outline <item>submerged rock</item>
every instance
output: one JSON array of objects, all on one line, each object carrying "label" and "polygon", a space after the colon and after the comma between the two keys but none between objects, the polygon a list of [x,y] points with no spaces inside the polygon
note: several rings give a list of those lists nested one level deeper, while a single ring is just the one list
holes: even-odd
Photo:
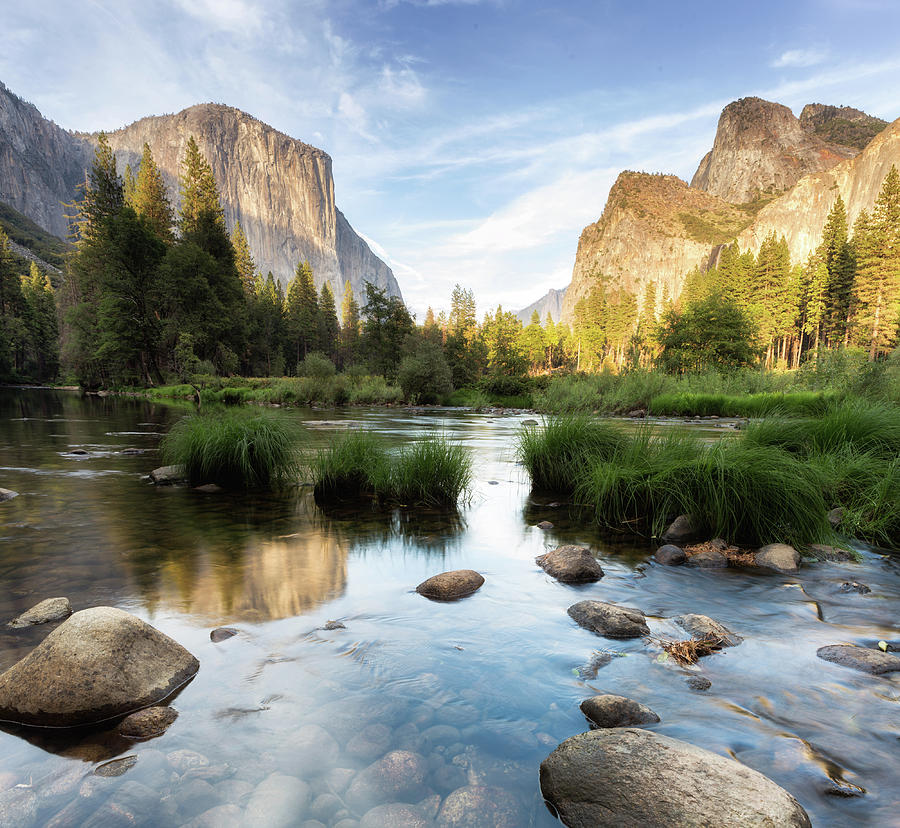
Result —
[{"label": "submerged rock", "polygon": [[425,794],[424,781],[429,768],[427,762],[421,754],[398,749],[387,754],[381,759],[359,772],[349,786],[345,798],[348,806],[363,814],[378,805],[399,801],[418,801]]},{"label": "submerged rock", "polygon": [[583,627],[608,638],[624,639],[640,637],[650,633],[642,610],[599,601],[585,600],[570,606],[567,611],[570,617]]},{"label": "submerged rock", "polygon": [[694,675],[687,678],[686,682],[689,688],[698,691],[707,691],[712,685],[711,681],[704,676]]},{"label": "submerged rock", "polygon": [[596,581],[603,577],[604,572],[589,548],[572,545],[565,545],[536,557],[535,562],[551,576],[564,583],[586,583]]},{"label": "submerged rock", "polygon": [[760,567],[772,569],[782,572],[795,572],[799,570],[801,558],[799,552],[793,547],[787,544],[769,544],[758,549],[754,555],[754,564]]},{"label": "submerged rock", "polygon": [[428,598],[446,601],[462,598],[472,594],[480,588],[484,582],[483,576],[472,570],[465,569],[445,572],[434,576],[419,584],[416,588],[416,592]]},{"label": "submerged rock", "polygon": [[838,591],[844,593],[854,592],[860,594],[867,594],[871,593],[871,588],[862,583],[853,581],[855,582],[845,582],[841,584]]},{"label": "submerged rock", "polygon": [[221,627],[212,630],[210,633],[210,640],[214,643],[220,643],[238,634],[239,630],[235,628],[227,627]]},{"label": "submerged rock", "polygon": [[5,502],[14,498],[18,496],[18,492],[4,488],[0,488],[0,503]]},{"label": "submerged rock", "polygon": [[178,713],[175,709],[165,706],[153,706],[131,714],[121,721],[116,729],[121,735],[134,739],[148,739],[161,734],[177,719]]},{"label": "submerged rock", "polygon": [[150,472],[150,478],[153,483],[157,485],[173,485],[186,482],[186,477],[183,467],[176,465],[170,465],[157,468]]},{"label": "submerged rock", "polygon": [[527,823],[526,815],[519,799],[506,789],[492,786],[465,786],[454,791],[446,797],[439,811],[436,822],[439,828],[466,828],[483,825],[495,828],[520,828]]},{"label": "submerged rock", "polygon": [[244,821],[245,828],[285,828],[296,825],[302,821],[307,811],[310,800],[310,789],[306,782],[296,777],[275,772],[269,775],[257,785],[246,806]]},{"label": "submerged rock", "polygon": [[707,616],[699,614],[686,614],[673,618],[675,623],[695,638],[703,638],[709,636],[719,639],[721,646],[727,647],[736,646],[744,641],[742,637],[734,633],[722,624]]},{"label": "submerged rock", "polygon": [[861,671],[878,675],[900,671],[900,656],[870,648],[853,645],[828,645],[817,650],[817,656],[824,660]]},{"label": "submerged rock", "polygon": [[657,828],[683,828],[701,826],[744,828],[750,826],[809,828],[811,824],[805,811],[790,794],[762,774],[730,759],[684,742],[641,729],[618,728],[581,733],[562,742],[540,766],[540,789],[568,828],[590,828],[611,824]]},{"label": "submerged rock", "polygon": [[554,524],[550,521],[544,520],[536,524],[536,528],[538,528],[544,531],[548,531],[554,528]]},{"label": "submerged rock", "polygon": [[20,628],[47,623],[64,619],[72,614],[72,609],[68,597],[56,597],[43,600],[8,623],[9,627]]},{"label": "submerged rock", "polygon": [[661,539],[664,544],[679,544],[696,538],[697,534],[697,530],[690,515],[680,515],[670,524],[662,536]]},{"label": "submerged rock", "polygon": [[112,607],[97,607],[76,613],[48,635],[30,654],[0,675],[0,719],[23,724],[63,727],[95,723],[151,705],[164,699],[192,678],[199,668],[198,660],[175,641],[133,615]]},{"label": "submerged rock", "polygon": [[630,698],[609,694],[602,694],[583,700],[579,708],[592,725],[599,728],[612,728],[655,723],[660,721],[659,716],[650,708]]},{"label": "submerged rock", "polygon": [[226,490],[219,485],[212,483],[207,483],[195,487],[194,490],[202,493],[211,494],[216,494],[224,492]]},{"label": "submerged rock", "polygon": [[665,565],[679,565],[685,563],[687,556],[683,549],[673,544],[665,544],[657,549],[654,555],[654,559],[659,563]]},{"label": "submerged rock", "polygon": [[423,815],[419,809],[411,805],[400,803],[391,803],[374,807],[364,814],[359,824],[359,828],[429,828],[433,823]]}]

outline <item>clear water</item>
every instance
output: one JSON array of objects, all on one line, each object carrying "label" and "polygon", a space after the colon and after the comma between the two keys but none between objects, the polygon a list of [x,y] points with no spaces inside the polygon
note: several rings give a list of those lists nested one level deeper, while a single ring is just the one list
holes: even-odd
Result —
[{"label": "clear water", "polygon": [[[662,718],[652,729],[736,758],[770,776],[802,802],[816,825],[897,825],[900,796],[900,679],[866,675],[817,660],[818,646],[896,639],[900,588],[898,558],[863,548],[863,563],[808,565],[796,576],[646,565],[653,546],[612,540],[571,522],[564,508],[531,495],[526,474],[514,461],[514,438],[523,418],[452,412],[420,414],[398,409],[278,412],[307,424],[310,446],[322,445],[340,428],[366,428],[400,444],[437,427],[465,443],[474,454],[476,479],[472,501],[458,516],[424,512],[325,514],[314,505],[308,486],[281,495],[205,494],[181,488],[153,488],[144,476],[159,463],[158,440],[184,410],[137,401],[60,393],[0,391],[0,485],[21,495],[0,506],[0,621],[8,620],[46,597],[66,595],[75,609],[111,604],[135,613],[177,640],[200,658],[200,673],[172,702],[181,716],[162,737],[132,744],[108,732],[73,735],[0,731],[0,823],[61,825],[184,824],[215,806],[234,805],[217,818],[252,815],[265,796],[265,823],[293,825],[315,817],[327,826],[360,819],[369,802],[342,802],[349,778],[391,749],[410,749],[424,756],[429,774],[417,796],[433,813],[441,798],[464,784],[485,784],[509,790],[519,803],[521,826],[558,825],[540,800],[539,763],[561,740],[587,729],[578,702],[598,692],[614,692],[649,704]],[[745,637],[745,642],[690,669],[659,659],[660,649],[642,641],[607,641],[574,625],[566,607],[586,597],[625,603],[646,611],[653,635],[682,637],[667,618],[687,611],[711,615]],[[607,575],[597,584],[576,588],[555,583],[533,563],[536,555],[563,542],[592,544]],[[487,580],[479,593],[455,604],[432,603],[413,592],[431,574],[456,568],[476,568]],[[14,630],[0,625],[0,670],[12,665],[45,637],[51,626]],[[129,757],[120,776],[98,776],[93,771],[107,760]],[[238,636],[214,645],[208,634],[220,624],[239,628]],[[692,691],[685,678],[700,673],[713,683],[707,692]],[[868,583],[869,595],[839,593],[843,581]],[[853,785],[866,790],[860,797],[841,797],[828,792]],[[589,668],[598,650],[613,654],[604,666]],[[291,797],[309,786],[306,808]],[[346,629],[322,630],[327,620],[342,621]],[[534,527],[542,519],[556,524],[548,533]]]}]

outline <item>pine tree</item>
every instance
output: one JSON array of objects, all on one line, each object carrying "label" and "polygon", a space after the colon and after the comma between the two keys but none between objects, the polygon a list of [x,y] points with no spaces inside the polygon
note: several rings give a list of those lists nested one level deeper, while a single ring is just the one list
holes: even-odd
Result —
[{"label": "pine tree", "polygon": [[547,367],[551,370],[555,367],[555,363],[557,343],[557,329],[549,310],[545,317],[544,325],[546,344],[547,342]]},{"label": "pine tree", "polygon": [[77,213],[74,219],[73,236],[76,243],[80,246],[94,239],[101,231],[103,221],[110,216],[116,214],[124,203],[124,187],[123,182],[117,171],[116,160],[105,133],[101,132],[98,137],[98,143],[91,169],[85,182],[82,198],[76,206]]},{"label": "pine tree", "polygon": [[0,226],[0,379],[13,379],[18,372],[27,334],[23,320],[24,303],[20,277],[12,257],[8,237]]},{"label": "pine tree", "polygon": [[288,340],[287,356],[290,366],[294,367],[311,351],[318,347],[318,305],[312,270],[308,262],[301,262],[297,267],[294,279],[288,285],[285,300],[285,321]]},{"label": "pine tree", "polygon": [[257,272],[250,248],[240,222],[236,220],[231,236],[231,241],[234,251],[236,267],[245,291],[249,295],[253,292],[257,277]]},{"label": "pine tree", "polygon": [[336,358],[338,349],[340,330],[336,313],[334,297],[327,279],[323,284],[319,296],[318,305],[319,339],[318,346],[333,362]]},{"label": "pine tree", "polygon": [[25,307],[25,323],[28,337],[29,353],[25,371],[41,381],[53,380],[57,375],[59,368],[59,339],[56,304],[51,283],[45,274],[38,269],[36,263],[31,261],[29,277],[23,279],[22,290]]},{"label": "pine tree", "polygon": [[826,220],[823,230],[823,239],[817,252],[825,265],[828,279],[825,300],[826,309],[822,321],[827,338],[830,345],[840,344],[846,337],[854,276],[854,263],[848,238],[848,227],[846,211],[842,196],[838,194]]},{"label": "pine tree", "polygon": [[136,187],[136,180],[132,168],[130,164],[126,164],[123,180],[123,195],[125,204],[134,208],[134,198]]},{"label": "pine tree", "polygon": [[540,317],[536,309],[532,313],[529,324],[519,332],[519,347],[530,365],[533,372],[544,366],[546,359],[547,344],[546,339],[546,333],[540,322]]},{"label": "pine tree", "polygon": [[816,256],[811,256],[804,274],[804,287],[802,327],[802,332],[813,341],[813,348],[818,351],[823,322],[827,307],[827,296],[829,277],[826,263]]},{"label": "pine tree", "polygon": [[180,178],[180,198],[181,202],[179,217],[182,236],[200,230],[202,214],[208,214],[225,231],[224,211],[220,202],[217,187],[211,166],[200,150],[192,134],[188,140]]},{"label": "pine tree", "polygon": [[343,364],[349,364],[353,362],[357,354],[359,335],[360,309],[349,280],[345,280],[341,311],[341,338],[342,358]]},{"label": "pine tree", "polygon": [[162,239],[168,242],[173,240],[174,215],[162,174],[154,160],[149,144],[145,143],[143,147],[142,159],[131,197],[127,197],[128,188],[126,175],[126,200],[139,216],[143,217],[155,233]]},{"label": "pine tree", "polygon": [[473,291],[462,288],[459,284],[455,284],[451,297],[451,308],[449,318],[450,333],[465,332],[477,326],[476,304]]}]

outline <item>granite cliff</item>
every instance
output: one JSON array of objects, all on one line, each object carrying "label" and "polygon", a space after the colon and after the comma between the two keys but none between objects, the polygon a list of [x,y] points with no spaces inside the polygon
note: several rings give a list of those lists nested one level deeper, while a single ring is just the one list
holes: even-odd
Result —
[{"label": "granite cliff", "polygon": [[[323,151],[288,136],[235,108],[205,103],[172,115],[148,117],[107,135],[123,170],[126,162],[137,168],[144,142],[148,142],[176,203],[179,167],[188,138],[193,135],[212,166],[229,226],[240,220],[258,267],[265,273],[270,270],[285,284],[299,261],[309,260],[319,287],[327,278],[340,302],[344,280],[349,279],[357,296],[363,295],[365,279],[399,297],[401,291],[390,268],[373,253],[336,207],[331,158]],[[63,203],[73,201],[91,163],[97,135],[68,132],[44,118],[35,107],[22,101],[0,84],[0,199],[62,238],[67,232]]]}]

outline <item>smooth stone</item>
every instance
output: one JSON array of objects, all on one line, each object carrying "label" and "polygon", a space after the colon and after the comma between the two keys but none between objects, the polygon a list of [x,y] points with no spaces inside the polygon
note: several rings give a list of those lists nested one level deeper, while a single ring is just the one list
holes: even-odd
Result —
[{"label": "smooth stone", "polygon": [[654,555],[654,559],[659,563],[665,565],[680,565],[685,563],[687,556],[683,549],[673,544],[665,544],[657,549]]},{"label": "smooth stone", "polygon": [[522,425],[525,426],[535,426],[539,425],[538,421],[533,419],[526,419],[522,421]]},{"label": "smooth stone", "polygon": [[315,819],[319,819],[324,822],[328,822],[345,806],[339,796],[331,792],[327,792],[317,796],[313,801],[310,807],[310,816]]},{"label": "smooth stone", "polygon": [[245,828],[285,828],[296,825],[304,819],[310,800],[310,791],[307,783],[296,777],[276,772],[269,775],[257,785],[246,806],[244,824]]},{"label": "smooth stone", "polygon": [[5,488],[0,488],[0,503],[5,502],[14,498],[18,496],[19,493]]},{"label": "smooth stone", "polygon": [[474,786],[470,785],[459,788],[446,797],[442,804],[436,821],[439,828],[473,828],[484,825],[493,828],[520,828],[528,823],[526,814],[518,798],[506,789],[493,786]]},{"label": "smooth stone", "polygon": [[9,627],[20,628],[47,623],[64,619],[72,614],[72,609],[68,597],[56,597],[43,600],[8,623]]},{"label": "smooth stone", "polygon": [[347,754],[361,760],[370,762],[385,754],[390,746],[392,737],[390,729],[385,725],[377,723],[366,726],[349,740],[346,746]]},{"label": "smooth stone", "polygon": [[210,763],[208,758],[204,755],[196,751],[185,749],[180,749],[171,752],[166,755],[166,759],[169,765],[177,772],[182,774],[192,769],[208,767]]},{"label": "smooth stone", "polygon": [[301,726],[293,735],[291,741],[291,747],[294,754],[294,769],[305,776],[309,776],[321,773],[329,769],[334,763],[340,752],[340,748],[334,737],[321,726],[313,724]]},{"label": "smooth stone", "polygon": [[238,634],[239,630],[234,628],[226,627],[221,627],[212,630],[210,633],[210,640],[214,643],[220,643]]},{"label": "smooth stone", "polygon": [[185,482],[186,478],[183,467],[176,465],[170,465],[157,468],[151,471],[149,476],[152,482],[157,485],[173,485]]},{"label": "smooth stone", "polygon": [[346,625],[339,621],[334,620],[330,620],[320,629],[327,631],[332,631],[342,629],[346,629]]},{"label": "smooth stone", "polygon": [[583,701],[580,706],[582,712],[592,725],[601,728],[609,728],[658,723],[660,720],[658,715],[648,707],[630,698],[609,694],[594,696]]},{"label": "smooth stone", "polygon": [[138,760],[137,755],[131,755],[107,761],[94,768],[93,773],[96,776],[108,778],[121,776],[137,764]]},{"label": "smooth stone", "polygon": [[795,572],[799,570],[801,558],[799,552],[793,547],[787,544],[774,543],[763,546],[754,553],[754,562],[756,566],[767,568],[782,572]]},{"label": "smooth stone", "polygon": [[216,790],[210,783],[202,779],[191,779],[176,787],[175,798],[180,812],[183,818],[189,818],[208,811],[222,803]]},{"label": "smooth stone", "polygon": [[672,619],[675,623],[687,632],[694,638],[701,638],[712,636],[720,640],[725,647],[737,646],[744,641],[742,637],[734,633],[722,624],[707,616],[700,614],[685,614]]},{"label": "smooth stone", "polygon": [[147,739],[161,734],[178,718],[178,713],[175,709],[165,706],[153,706],[131,714],[119,723],[117,729],[120,734],[129,738],[138,739]]},{"label": "smooth stone", "polygon": [[689,688],[698,691],[707,691],[712,685],[711,681],[707,678],[702,676],[689,676],[686,681]]},{"label": "smooth stone", "polygon": [[812,544],[809,548],[810,555],[819,561],[838,562],[856,562],[856,557],[852,551],[838,547],[822,544]]},{"label": "smooth stone", "polygon": [[536,528],[546,531],[550,530],[554,528],[554,524],[552,522],[544,520],[536,524]]},{"label": "smooth stone", "polygon": [[838,592],[847,593],[853,592],[860,594],[867,594],[871,593],[871,589],[867,585],[857,582],[846,582],[840,585]]},{"label": "smooth stone", "polygon": [[650,634],[646,623],[644,613],[638,609],[599,601],[585,600],[570,606],[567,611],[570,617],[583,627],[608,638],[621,639],[635,638]]},{"label": "smooth stone", "polygon": [[356,820],[349,818],[345,818],[336,823],[332,828],[359,828],[359,824]]},{"label": "smooth stone", "polygon": [[900,656],[895,655],[875,649],[853,645],[828,645],[817,650],[817,657],[842,666],[877,675],[900,671]]},{"label": "smooth stone", "polygon": [[83,449],[73,449],[68,452],[68,454],[78,456],[84,456],[89,455],[87,451]]},{"label": "smooth stone", "polygon": [[235,804],[226,804],[213,807],[186,823],[182,828],[243,828],[243,810]]},{"label": "smooth stone", "polygon": [[677,545],[695,538],[697,534],[697,530],[690,515],[679,515],[667,528],[660,540],[665,544],[675,544]]},{"label": "smooth stone", "polygon": [[84,828],[97,828],[110,826],[147,824],[150,820],[150,815],[156,813],[160,804],[160,794],[147,786],[135,781],[126,781],[119,786],[105,803],[83,824]]},{"label": "smooth stone", "polygon": [[563,545],[536,558],[535,562],[551,576],[564,583],[585,583],[594,582],[603,577],[604,572],[589,548],[573,545]]},{"label": "smooth stone", "polygon": [[540,790],[568,828],[595,828],[602,825],[639,826],[646,828],[693,828],[712,825],[721,828],[775,827],[811,828],[807,813],[789,793],[760,773],[736,761],[676,739],[641,729],[618,728],[588,731],[565,740],[540,764]]},{"label": "smooth stone", "polygon": [[685,563],[689,566],[700,568],[726,568],[728,565],[728,560],[720,551],[713,549],[707,549],[696,554],[687,556]]},{"label": "smooth stone", "polygon": [[226,491],[220,486],[213,483],[207,483],[209,484],[204,484],[194,487],[194,490],[202,493],[211,494],[217,494]]},{"label": "smooth stone", "polygon": [[836,507],[827,512],[827,520],[834,530],[839,528],[844,518],[846,511],[844,507]]},{"label": "smooth stone", "polygon": [[463,569],[446,572],[433,576],[416,586],[416,592],[430,599],[448,601],[465,597],[477,591],[484,583],[483,576],[472,570]]},{"label": "smooth stone", "polygon": [[425,793],[423,784],[427,771],[427,761],[419,754],[408,751],[398,750],[389,753],[357,774],[347,791],[345,800],[352,809],[362,814],[377,805],[400,801],[417,801]]},{"label": "smooth stone", "polygon": [[395,802],[374,807],[365,813],[359,823],[359,828],[429,828],[433,823],[428,819],[414,806]]},{"label": "smooth stone", "polygon": [[327,787],[338,795],[342,795],[349,785],[356,773],[353,769],[347,768],[333,768],[328,771],[324,777],[324,782]]},{"label": "smooth stone", "polygon": [[0,719],[23,724],[62,727],[95,723],[146,707],[165,699],[194,676],[199,668],[198,660],[179,644],[134,615],[113,607],[96,607],[75,613],[54,630],[27,656],[0,675]]}]

